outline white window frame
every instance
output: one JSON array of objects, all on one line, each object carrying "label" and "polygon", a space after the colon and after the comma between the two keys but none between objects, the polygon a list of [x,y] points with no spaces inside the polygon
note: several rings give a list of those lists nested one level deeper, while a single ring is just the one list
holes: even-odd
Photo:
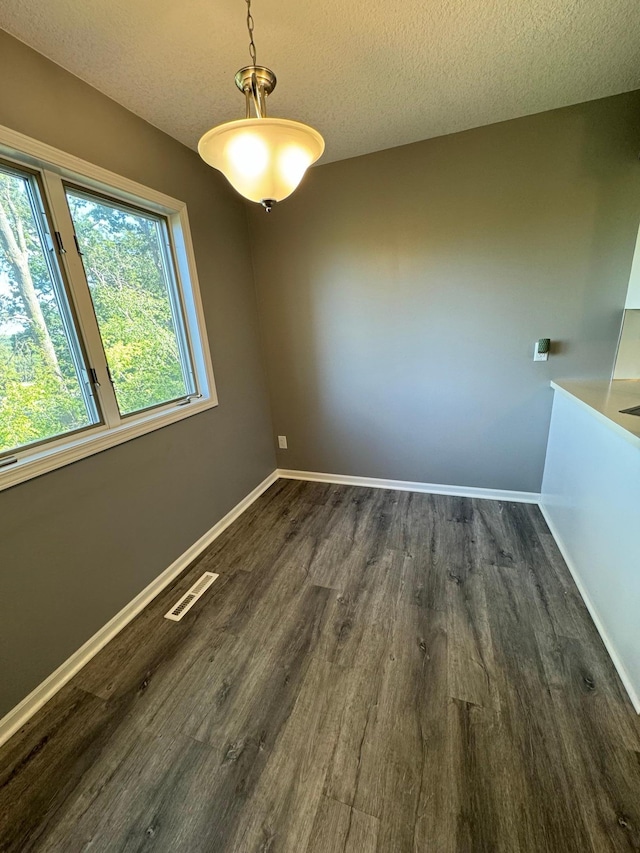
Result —
[{"label": "white window frame", "polygon": [[219,405],[218,401],[186,205],[185,203],[102,168],[6,127],[0,125],[0,158],[39,172],[45,200],[52,214],[62,204],[66,205],[64,182],[166,217],[173,247],[177,282],[184,310],[184,318],[199,395],[122,417],[117,409],[114,396],[100,395],[100,386],[110,380],[95,318],[88,287],[77,287],[73,284],[83,280],[82,260],[75,247],[71,217],[54,220],[55,229],[60,231],[64,246],[75,248],[56,257],[66,277],[71,299],[75,306],[78,332],[88,350],[91,368],[96,371],[99,385],[96,389],[104,422],[90,426],[77,433],[63,435],[33,446],[14,450],[10,456],[18,461],[0,469],[0,491]]}]

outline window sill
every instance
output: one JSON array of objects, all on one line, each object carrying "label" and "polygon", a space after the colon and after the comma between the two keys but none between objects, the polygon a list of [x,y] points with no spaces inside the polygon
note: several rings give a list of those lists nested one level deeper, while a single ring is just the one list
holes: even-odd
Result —
[{"label": "window sill", "polygon": [[184,405],[177,405],[168,410],[153,413],[113,428],[100,426],[73,438],[32,452],[27,452],[21,457],[18,450],[18,461],[9,467],[0,470],[0,491],[103,451],[217,406],[217,400],[213,397]]}]

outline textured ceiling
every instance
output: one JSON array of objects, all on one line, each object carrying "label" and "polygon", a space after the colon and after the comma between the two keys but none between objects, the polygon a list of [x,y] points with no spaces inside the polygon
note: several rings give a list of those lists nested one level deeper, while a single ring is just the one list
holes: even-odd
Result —
[{"label": "textured ceiling", "polygon": [[[299,2],[292,0],[253,0],[258,61],[274,69],[279,84],[269,103],[270,114],[310,122],[324,134],[327,145],[323,163],[411,142],[640,87],[640,1],[636,0],[398,0],[365,4],[331,0]],[[232,82],[234,72],[249,61],[243,0],[26,0],[1,0],[0,26],[153,124],[192,147],[207,128],[222,121],[243,117],[244,101]]]}]

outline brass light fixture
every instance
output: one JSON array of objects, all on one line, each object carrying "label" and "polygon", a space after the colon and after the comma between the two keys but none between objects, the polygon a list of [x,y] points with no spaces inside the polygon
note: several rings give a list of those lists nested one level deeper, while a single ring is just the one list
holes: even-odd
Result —
[{"label": "brass light fixture", "polygon": [[[320,157],[324,150],[324,140],[316,130],[305,124],[292,120],[266,117],[266,100],[276,86],[276,76],[271,70],[257,64],[253,35],[254,23],[251,12],[251,0],[247,0],[247,26],[250,42],[249,48],[252,64],[241,69],[235,75],[236,86],[244,93],[246,102],[246,119],[227,122],[213,128],[204,134],[198,144],[199,154],[207,163],[222,172],[234,188],[247,199],[262,204],[266,212],[270,212],[274,204],[288,197],[298,186],[308,167]],[[256,117],[251,117],[252,106]]]}]

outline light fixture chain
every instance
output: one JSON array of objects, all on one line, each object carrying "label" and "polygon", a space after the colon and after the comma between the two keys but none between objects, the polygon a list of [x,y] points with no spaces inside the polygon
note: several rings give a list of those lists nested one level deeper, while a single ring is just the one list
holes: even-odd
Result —
[{"label": "light fixture chain", "polygon": [[246,22],[250,40],[249,49],[250,54],[253,66],[257,65],[256,53],[256,49],[253,36],[254,26],[254,22],[251,11],[251,0],[246,0],[247,6],[247,17]]}]

